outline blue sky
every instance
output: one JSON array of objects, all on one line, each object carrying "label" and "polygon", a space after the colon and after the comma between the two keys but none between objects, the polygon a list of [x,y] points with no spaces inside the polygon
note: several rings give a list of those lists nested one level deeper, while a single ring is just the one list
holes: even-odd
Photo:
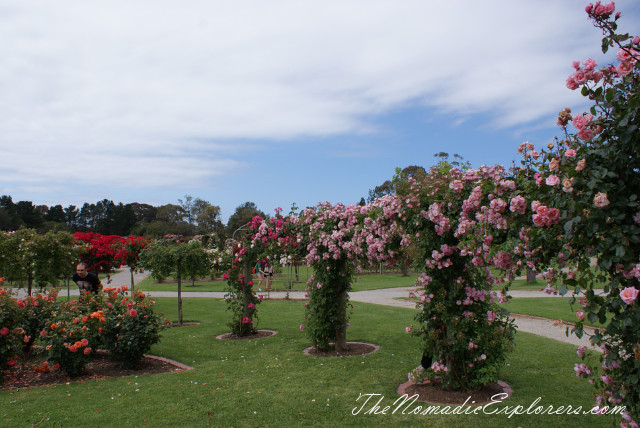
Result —
[{"label": "blue sky", "polygon": [[[111,1],[107,2],[7,0],[0,5],[0,148],[3,160],[0,172],[0,193],[39,204],[79,204],[106,199],[163,205],[190,194],[220,206],[225,220],[245,201],[251,201],[268,214],[276,207],[309,206],[322,201],[356,203],[371,189],[392,176],[396,167],[414,165],[431,166],[436,152],[459,153],[475,167],[484,164],[510,164],[522,140],[545,146],[557,134],[556,115],[565,106],[584,111],[584,99],[564,86],[573,61],[590,57],[605,63],[599,48],[601,35],[586,18],[584,0],[417,1],[190,1]],[[622,30],[637,34],[640,12],[637,1],[616,1]]]}]

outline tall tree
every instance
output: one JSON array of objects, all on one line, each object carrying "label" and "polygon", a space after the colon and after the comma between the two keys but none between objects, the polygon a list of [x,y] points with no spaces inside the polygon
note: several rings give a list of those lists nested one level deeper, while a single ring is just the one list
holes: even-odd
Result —
[{"label": "tall tree", "polygon": [[251,202],[245,202],[236,208],[235,212],[229,219],[227,225],[227,232],[230,237],[236,230],[250,222],[253,217],[258,216],[265,218],[268,216],[263,212],[258,209],[255,203]]}]

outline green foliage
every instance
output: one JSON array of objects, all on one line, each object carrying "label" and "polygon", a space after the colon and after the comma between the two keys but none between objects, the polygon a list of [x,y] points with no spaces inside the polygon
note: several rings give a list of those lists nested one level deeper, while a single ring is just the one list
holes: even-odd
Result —
[{"label": "green foliage", "polygon": [[44,234],[38,234],[34,229],[21,229],[15,232],[0,232],[0,275],[4,276],[9,283],[18,284],[26,282],[30,284],[34,283],[42,289],[48,285],[55,285],[60,277],[69,277],[72,273],[80,252],[83,247],[77,243],[68,232],[48,232]]}]

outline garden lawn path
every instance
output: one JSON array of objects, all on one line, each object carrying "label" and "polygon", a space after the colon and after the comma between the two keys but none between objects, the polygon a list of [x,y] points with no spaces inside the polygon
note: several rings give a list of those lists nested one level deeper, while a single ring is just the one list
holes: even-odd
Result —
[{"label": "garden lawn path", "polygon": [[[580,339],[571,334],[566,334],[567,326],[554,320],[519,314],[511,314],[519,331],[523,331],[578,346],[582,346],[600,351],[600,349],[592,347],[586,334]],[[406,299],[414,287],[406,288],[393,288],[359,291],[350,293],[350,300],[359,302],[414,309],[416,304]],[[288,295],[289,299],[300,300],[306,299],[306,291],[294,291],[286,291],[256,292],[267,298],[284,299]],[[111,283],[107,284],[104,279],[102,284],[106,287],[120,287],[124,285],[130,288],[130,273],[127,267],[111,276]],[[508,292],[513,298],[544,297],[552,298],[561,296],[548,294],[538,290],[512,290]],[[224,298],[226,292],[182,292],[182,298],[200,297],[211,298]],[[145,293],[153,297],[177,297],[177,293],[169,291],[149,291]],[[134,283],[138,283],[148,276],[148,272],[134,273]],[[78,296],[78,290],[73,282],[70,291],[70,296]],[[19,297],[24,297],[25,289],[21,289],[17,291]],[[63,288],[60,292],[60,296],[64,296],[68,293]],[[593,329],[585,326],[586,333],[592,333]]]}]

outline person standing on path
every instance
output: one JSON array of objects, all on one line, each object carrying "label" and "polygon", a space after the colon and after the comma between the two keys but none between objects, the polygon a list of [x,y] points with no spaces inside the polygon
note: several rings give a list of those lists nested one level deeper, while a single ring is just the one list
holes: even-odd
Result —
[{"label": "person standing on path", "polygon": [[82,262],[77,264],[76,271],[71,279],[78,285],[80,293],[88,292],[89,291],[96,294],[103,288],[101,281],[96,274],[87,271],[87,265]]}]

